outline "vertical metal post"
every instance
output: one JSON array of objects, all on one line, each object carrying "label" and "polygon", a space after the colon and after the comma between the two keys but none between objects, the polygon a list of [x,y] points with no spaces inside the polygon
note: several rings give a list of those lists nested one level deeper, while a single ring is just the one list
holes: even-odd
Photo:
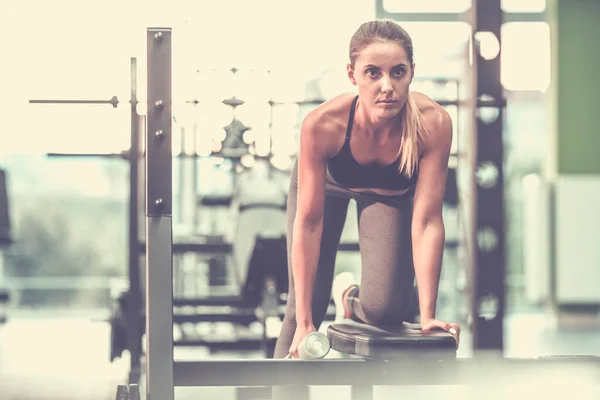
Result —
[{"label": "vertical metal post", "polygon": [[505,294],[505,252],[504,191],[503,115],[504,99],[500,72],[502,12],[500,0],[474,0],[473,46],[475,82],[475,121],[476,133],[471,150],[475,150],[475,210],[474,239],[475,247],[474,256],[472,316],[473,316],[473,349],[503,353],[503,325]]},{"label": "vertical metal post", "polygon": [[351,400],[373,400],[374,396],[374,390],[373,386],[369,385],[351,385]]},{"label": "vertical metal post", "polygon": [[131,97],[130,101],[131,115],[131,129],[130,146],[128,159],[129,163],[129,217],[128,226],[129,234],[128,259],[129,289],[127,299],[127,347],[130,353],[130,370],[129,383],[138,383],[140,375],[140,363],[142,347],[141,345],[142,335],[140,274],[139,231],[138,227],[139,219],[138,203],[139,163],[139,145],[140,123],[137,111],[137,59],[132,57],[130,61],[131,69]]},{"label": "vertical metal post", "polygon": [[172,245],[172,132],[171,41],[171,28],[148,28],[147,33],[147,101],[146,162],[145,166],[146,176],[146,343],[146,392],[148,400],[174,400],[173,362]]}]

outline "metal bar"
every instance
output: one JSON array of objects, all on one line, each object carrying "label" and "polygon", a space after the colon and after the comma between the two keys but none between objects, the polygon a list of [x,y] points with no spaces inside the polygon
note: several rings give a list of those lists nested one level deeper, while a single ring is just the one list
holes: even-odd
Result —
[{"label": "metal bar", "polygon": [[173,305],[177,307],[192,306],[197,307],[204,306],[217,307],[215,306],[228,307],[241,307],[247,304],[247,300],[243,297],[239,295],[224,295],[214,295],[216,296],[202,297],[193,297],[189,298],[181,297],[173,298]]},{"label": "metal bar", "polygon": [[137,59],[133,56],[130,60],[131,93],[130,104],[130,146],[128,159],[129,163],[129,197],[128,242],[128,266],[129,286],[127,300],[127,317],[126,321],[127,347],[130,353],[130,374],[129,383],[138,383],[141,371],[142,339],[143,321],[140,313],[142,302],[140,275],[140,262],[138,249],[139,237],[138,183],[139,165],[140,117],[137,112]]},{"label": "metal bar", "polygon": [[47,157],[74,158],[115,158],[128,159],[128,153],[129,152],[125,151],[121,153],[47,153],[46,155]]},{"label": "metal bar", "polygon": [[253,339],[245,338],[229,342],[225,341],[220,342],[200,339],[182,339],[174,342],[174,346],[181,347],[208,347],[212,352],[250,351],[261,351],[263,344],[262,338]]},{"label": "metal bar", "polygon": [[113,108],[117,108],[119,102],[117,96],[113,96],[111,99],[107,100],[51,100],[49,99],[29,100],[29,103],[34,104],[112,104]]},{"label": "metal bar", "polygon": [[89,289],[97,289],[110,290],[114,288],[118,288],[125,285],[125,280],[120,278],[108,277],[68,277],[61,276],[57,277],[4,277],[4,285],[12,290],[66,290]]},{"label": "metal bar", "polygon": [[360,250],[358,242],[343,242],[339,244],[338,251],[356,252]]},{"label": "metal bar", "polygon": [[236,400],[247,400],[268,399],[272,399],[272,388],[268,387],[238,387],[236,391]]},{"label": "metal bar", "polygon": [[404,22],[465,22],[465,15],[462,13],[406,13],[390,12],[383,10],[378,14],[384,19],[391,19],[401,23]]},{"label": "metal bar", "polygon": [[503,118],[504,96],[500,77],[501,51],[493,58],[481,56],[484,48],[489,47],[501,49],[501,30],[503,22],[503,13],[501,7],[501,0],[474,1],[473,42],[475,86],[475,122],[476,138],[473,142],[471,150],[475,152],[475,202],[473,242],[475,246],[471,310],[473,318],[472,330],[473,334],[473,350],[503,352],[503,328],[505,293],[504,188],[503,169],[504,156],[503,145]]},{"label": "metal bar", "polygon": [[258,321],[255,310],[248,310],[248,312],[242,312],[244,311],[227,313],[209,312],[200,312],[193,314],[174,314],[173,321],[175,324],[208,322],[231,322],[236,324],[247,325],[251,324],[253,322]]},{"label": "metal bar", "polygon": [[[294,104],[303,105],[307,104],[312,105],[319,105],[327,100],[302,100],[304,101],[288,102],[281,102],[271,101],[268,103],[274,106],[281,105],[289,105]],[[443,106],[447,106],[454,105],[458,106],[460,101],[455,100],[439,99],[434,101]]]},{"label": "metal bar", "polygon": [[146,352],[146,400],[174,400],[173,369],[173,311],[172,298],[173,294],[172,263],[172,217],[171,213],[172,187],[171,133],[172,121],[171,52],[171,28],[147,28],[147,82],[148,94],[146,144],[146,270],[146,313]]},{"label": "metal bar", "polygon": [[[404,22],[468,22],[467,13],[393,13],[385,11],[382,14],[382,18],[388,19],[392,19],[401,23]],[[547,14],[543,12],[537,12],[533,13],[504,13],[504,22],[543,22],[547,21]]]},{"label": "metal bar", "polygon": [[[172,246],[172,252],[177,254],[190,253],[224,254],[229,254],[233,251],[233,247],[231,243],[203,243],[201,242],[195,243],[174,243]],[[140,243],[139,248],[141,252],[145,251],[146,246],[145,243]]]},{"label": "metal bar", "polygon": [[351,399],[354,400],[373,400],[373,386],[369,385],[366,385],[360,384],[358,385],[353,385],[351,388]]},{"label": "metal bar", "polygon": [[[386,10],[383,4],[384,0],[376,0],[376,18],[381,19],[389,19],[401,22],[470,22],[469,17],[471,10],[467,10],[459,13],[454,12],[450,13],[432,12],[431,13],[425,12],[391,12]],[[504,22],[541,22],[546,21],[548,17],[546,11],[538,12],[503,12],[504,18]]]},{"label": "metal bar", "polygon": [[504,23],[519,22],[544,22],[548,21],[548,14],[544,11],[542,12],[538,12],[526,13],[522,12],[518,13],[503,13],[503,19]]},{"label": "metal bar", "polygon": [[528,359],[503,359],[493,358],[444,360],[409,358],[394,362],[372,361],[361,359],[327,359],[314,361],[302,360],[284,360],[280,359],[188,362],[184,361],[174,363],[175,383],[176,387],[214,386],[295,386],[302,385],[325,386],[366,384],[371,385],[514,385],[524,384],[533,385],[537,383],[548,386],[548,382],[573,385],[600,383],[600,356],[588,359],[556,360]]},{"label": "metal bar", "polygon": [[[11,245],[13,241],[12,230],[10,199],[8,187],[9,187],[8,177],[9,173],[4,169],[0,169],[0,249]],[[3,276],[3,267],[0,261],[0,280]],[[0,260],[3,261],[4,254],[0,250]]]}]

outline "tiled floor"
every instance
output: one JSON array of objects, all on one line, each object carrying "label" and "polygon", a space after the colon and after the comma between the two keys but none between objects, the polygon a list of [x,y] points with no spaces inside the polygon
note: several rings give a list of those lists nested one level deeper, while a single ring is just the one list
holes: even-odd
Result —
[{"label": "tiled floor", "polygon": [[[31,400],[35,399],[70,400],[105,400],[114,399],[116,385],[125,379],[127,368],[127,359],[122,359],[112,364],[108,361],[109,347],[109,330],[106,324],[83,319],[53,318],[11,318],[7,324],[0,327],[0,400]],[[506,318],[506,357],[532,357],[555,354],[579,354],[600,355],[600,329],[597,324],[586,327],[559,328],[555,320],[539,315],[519,315]],[[376,388],[376,399],[392,399],[408,397],[458,399],[469,397],[462,387],[428,387]],[[200,399],[205,400],[234,400],[234,390],[227,388],[176,388],[176,400]],[[310,389],[316,399],[329,397],[341,400],[349,398],[349,388],[320,387]],[[535,397],[552,398],[563,398],[575,395],[574,388],[548,388],[547,393],[536,392]],[[590,393],[587,388],[577,387],[577,399],[600,399],[600,389],[597,385]],[[459,357],[470,357],[470,340],[468,332],[464,332],[459,353]],[[203,351],[177,350],[175,357],[189,359],[205,357]],[[514,392],[497,398],[518,398],[526,394],[527,388],[521,388]]]}]

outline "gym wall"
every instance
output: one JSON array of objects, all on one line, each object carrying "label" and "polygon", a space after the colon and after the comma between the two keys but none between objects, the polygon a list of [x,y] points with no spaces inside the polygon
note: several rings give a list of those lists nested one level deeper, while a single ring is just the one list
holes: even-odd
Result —
[{"label": "gym wall", "polygon": [[554,298],[559,308],[585,309],[589,306],[600,306],[600,252],[597,239],[600,233],[600,212],[598,206],[600,195],[600,136],[598,130],[600,123],[600,99],[598,92],[600,81],[597,71],[600,64],[598,19],[600,15],[600,0],[557,0],[551,3],[553,90],[552,100],[554,132],[552,136],[548,169],[553,194],[552,198],[553,239],[552,243],[554,266],[553,282]]}]

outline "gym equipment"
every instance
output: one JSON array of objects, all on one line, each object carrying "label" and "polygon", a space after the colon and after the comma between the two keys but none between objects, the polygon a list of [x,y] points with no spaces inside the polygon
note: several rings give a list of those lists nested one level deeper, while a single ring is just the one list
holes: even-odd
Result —
[{"label": "gym equipment", "polygon": [[130,384],[128,385],[119,385],[117,391],[117,395],[116,400],[140,400],[139,386],[136,384]]},{"label": "gym equipment", "polygon": [[29,104],[109,104],[113,106],[113,108],[117,108],[119,102],[117,96],[113,96],[108,100],[48,100],[44,99],[38,100],[29,100]]},{"label": "gym equipment", "polygon": [[[147,357],[145,366],[147,382],[146,389],[147,398],[166,400],[172,400],[174,396],[173,355],[173,302],[172,249],[170,245],[172,241],[172,196],[171,123],[172,119],[171,72],[171,29],[148,28],[147,33],[147,97],[148,103],[147,116],[145,169],[146,173],[146,290],[146,344]],[[171,361],[160,364],[151,361],[159,359]],[[159,137],[155,133],[159,131],[165,133]],[[160,293],[160,297],[155,297],[150,293]],[[153,336],[163,340],[152,340]],[[156,107],[159,103],[163,107]],[[161,321],[157,322],[157,315]]]},{"label": "gym equipment", "polygon": [[[128,260],[129,287],[127,293],[119,295],[117,299],[113,299],[112,310],[109,321],[111,328],[111,338],[110,361],[116,358],[127,348],[130,352],[130,381],[137,382],[140,372],[140,358],[142,353],[141,306],[141,291],[139,253],[139,218],[140,176],[139,171],[143,151],[140,136],[142,131],[145,127],[144,117],[137,114],[137,59],[133,57],[130,60],[130,149],[121,152],[112,154],[103,153],[99,154],[47,153],[48,157],[86,157],[118,158],[127,161],[129,165],[129,181]],[[36,104],[110,104],[116,109],[119,102],[116,95],[107,100],[30,100],[29,103]]]},{"label": "gym equipment", "polygon": [[320,359],[324,358],[328,354],[331,347],[330,345],[329,338],[325,335],[319,332],[312,332],[303,339],[300,343],[298,347],[298,354],[299,358],[305,360],[316,359]]},{"label": "gym equipment", "polygon": [[[470,78],[461,80],[461,102],[472,103],[472,124],[466,129],[455,129],[457,143],[465,143],[466,147],[459,150],[459,162],[461,166],[457,172],[461,190],[448,198],[459,198],[461,218],[464,222],[464,263],[469,281],[469,317],[472,321],[472,331],[475,351],[493,351],[501,353],[504,349],[503,320],[506,297],[505,279],[506,273],[506,246],[504,240],[505,224],[504,209],[504,158],[503,115],[506,105],[500,73],[502,57],[502,52],[492,58],[483,56],[480,50],[484,47],[478,32],[488,32],[501,42],[501,27],[512,18],[523,19],[524,14],[503,12],[500,0],[488,1],[472,1],[472,7],[460,14],[445,14],[444,19],[468,22],[472,30],[472,47],[468,49],[472,54],[471,67],[465,74]],[[391,12],[384,7],[385,0],[375,0],[376,19],[387,19],[400,21],[421,20],[425,14],[397,12]],[[543,15],[531,13],[525,19],[532,20]],[[442,101],[436,100],[439,104],[444,105]]]},{"label": "gym equipment", "polygon": [[[3,258],[3,254],[2,250],[6,247],[8,247],[13,243],[13,239],[11,235],[11,226],[9,200],[7,186],[7,174],[5,170],[0,169],[0,284],[2,283],[1,278],[2,278]],[[7,319],[2,310],[2,306],[10,301],[10,296],[8,291],[0,287],[0,324],[5,323]]]},{"label": "gym equipment", "polygon": [[331,324],[327,329],[327,336],[331,344],[331,348],[345,354],[354,355],[370,359],[382,359],[386,360],[410,357],[423,357],[441,359],[452,359],[456,357],[457,346],[454,337],[447,332],[441,331],[422,332],[418,324],[405,323],[398,327],[377,327],[348,320],[347,322]]},{"label": "gym equipment", "polygon": [[[267,320],[271,317],[282,318],[280,307],[282,303],[281,295],[287,288],[286,248],[285,237],[275,235],[257,234],[246,276],[239,294],[235,295],[213,295],[203,298],[174,298],[172,302],[174,307],[190,306],[202,307],[202,311],[193,313],[180,313],[175,311],[172,318],[175,325],[187,322],[229,322],[239,325],[247,326],[254,322],[259,322],[262,326],[263,334],[257,337],[223,341],[218,338],[212,338],[197,340],[174,340],[174,346],[200,346],[207,347],[212,350],[263,350],[268,357],[272,354],[275,340],[267,336]],[[227,307],[223,312],[222,307]]]},{"label": "gym equipment", "polygon": [[11,225],[9,203],[8,193],[7,186],[7,175],[6,170],[0,169],[0,247],[5,247],[9,245],[13,242],[11,234]]}]

